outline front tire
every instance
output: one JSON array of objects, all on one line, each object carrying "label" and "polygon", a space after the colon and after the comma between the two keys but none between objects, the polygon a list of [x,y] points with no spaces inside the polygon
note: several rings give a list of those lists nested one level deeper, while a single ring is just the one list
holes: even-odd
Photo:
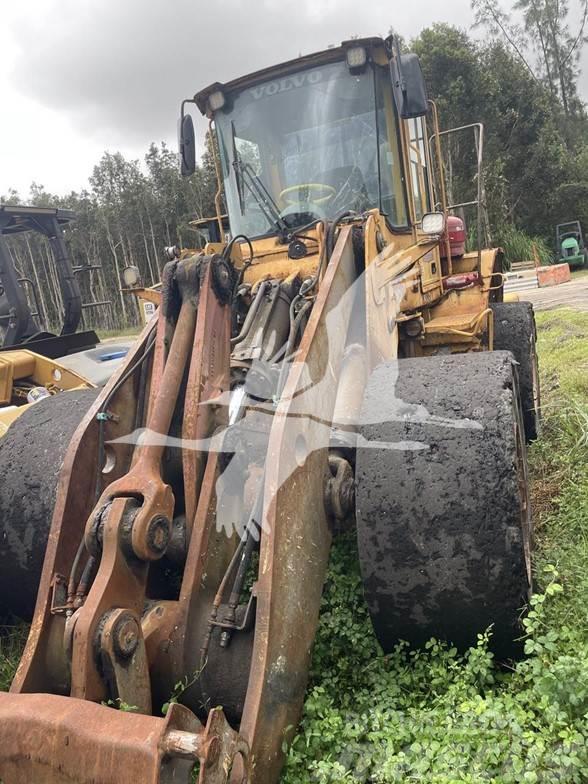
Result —
[{"label": "front tire", "polygon": [[531,589],[531,524],[527,482],[526,452],[517,385],[516,366],[509,352],[488,352],[402,360],[377,367],[368,382],[362,412],[361,442],[356,455],[356,509],[358,542],[364,590],[376,635],[387,652],[401,639],[419,647],[432,637],[444,639],[463,649],[475,643],[477,634],[492,626],[492,648],[500,658],[520,654],[520,616]]},{"label": "front tire", "polygon": [[14,421],[0,442],[0,615],[13,614],[28,620],[33,613],[57,491],[59,475],[70,441],[77,427],[97,396],[98,389],[65,391],[32,405]]}]

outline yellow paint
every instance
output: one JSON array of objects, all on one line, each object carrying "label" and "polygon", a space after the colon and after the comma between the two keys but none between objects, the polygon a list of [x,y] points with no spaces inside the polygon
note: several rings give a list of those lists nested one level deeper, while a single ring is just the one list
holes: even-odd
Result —
[{"label": "yellow paint", "polygon": [[54,394],[74,389],[91,388],[95,386],[80,375],[52,360],[46,358],[31,351],[19,349],[0,353],[0,437],[5,433],[9,425],[29,407],[26,399],[27,391],[33,387],[44,387]]}]

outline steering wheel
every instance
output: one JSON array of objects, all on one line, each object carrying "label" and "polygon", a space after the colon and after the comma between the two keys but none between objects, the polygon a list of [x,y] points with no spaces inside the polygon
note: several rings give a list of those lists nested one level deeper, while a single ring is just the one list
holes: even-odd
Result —
[{"label": "steering wheel", "polygon": [[[279,198],[284,200],[287,204],[292,205],[299,203],[300,198],[286,198],[291,194],[307,190],[306,200],[311,201],[316,204],[320,204],[329,201],[336,193],[336,189],[330,185],[319,183],[304,183],[288,187],[281,191]],[[308,195],[312,191],[324,194],[319,195],[311,200]]]}]

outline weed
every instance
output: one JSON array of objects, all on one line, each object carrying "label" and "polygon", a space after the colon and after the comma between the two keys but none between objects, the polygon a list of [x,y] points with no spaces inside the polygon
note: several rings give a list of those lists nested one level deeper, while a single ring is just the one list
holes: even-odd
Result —
[{"label": "weed", "polygon": [[28,625],[18,621],[6,620],[0,627],[0,691],[7,691],[15,674],[17,665],[28,634]]},{"label": "weed", "polygon": [[497,235],[492,237],[494,247],[502,247],[504,251],[506,268],[510,269],[513,262],[529,261],[533,261],[536,254],[540,264],[544,266],[553,262],[553,255],[550,248],[542,238],[538,237],[531,237],[521,230],[512,225],[505,225],[499,231]]}]

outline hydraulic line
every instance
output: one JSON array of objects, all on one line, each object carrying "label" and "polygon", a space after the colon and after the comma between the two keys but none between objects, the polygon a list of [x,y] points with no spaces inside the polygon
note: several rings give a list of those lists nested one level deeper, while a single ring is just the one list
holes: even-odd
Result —
[{"label": "hydraulic line", "polygon": [[[287,368],[292,355],[297,335],[304,317],[313,304],[311,300],[306,300],[302,305],[297,315],[291,322],[290,332],[280,371],[276,392],[277,400],[281,397],[286,376]],[[291,305],[291,316],[293,310]],[[294,306],[295,299],[292,303]]]},{"label": "hydraulic line", "polygon": [[[216,593],[210,615],[207,632],[202,646],[200,664],[204,667],[208,654],[213,629],[217,622],[218,612],[231,577],[235,575],[229,598],[229,610],[223,622],[233,623],[240,596],[251,557],[256,543],[259,539],[260,521],[263,505],[264,473],[261,478],[259,489],[243,535],[233,555]],[[227,647],[230,640],[229,630],[224,629],[221,635],[220,647]]]},{"label": "hydraulic line", "polygon": [[[237,569],[228,602],[228,610],[222,622],[229,624],[235,624],[236,611],[244,584],[247,572],[253,551],[259,538],[260,522],[263,505],[263,474],[256,499],[247,524],[243,539],[244,543],[237,560]],[[230,628],[222,630],[220,641],[220,647],[227,647],[230,641],[232,631]]]},{"label": "hydraulic line", "polygon": [[335,244],[335,233],[340,222],[344,219],[356,215],[355,211],[345,210],[337,214],[329,224],[327,230],[325,243],[327,251],[327,255],[329,260],[333,252]]},{"label": "hydraulic line", "polygon": [[246,337],[250,329],[265,292],[270,281],[262,281],[259,286],[254,299],[248,311],[239,335],[231,339],[231,345],[235,345]]}]

